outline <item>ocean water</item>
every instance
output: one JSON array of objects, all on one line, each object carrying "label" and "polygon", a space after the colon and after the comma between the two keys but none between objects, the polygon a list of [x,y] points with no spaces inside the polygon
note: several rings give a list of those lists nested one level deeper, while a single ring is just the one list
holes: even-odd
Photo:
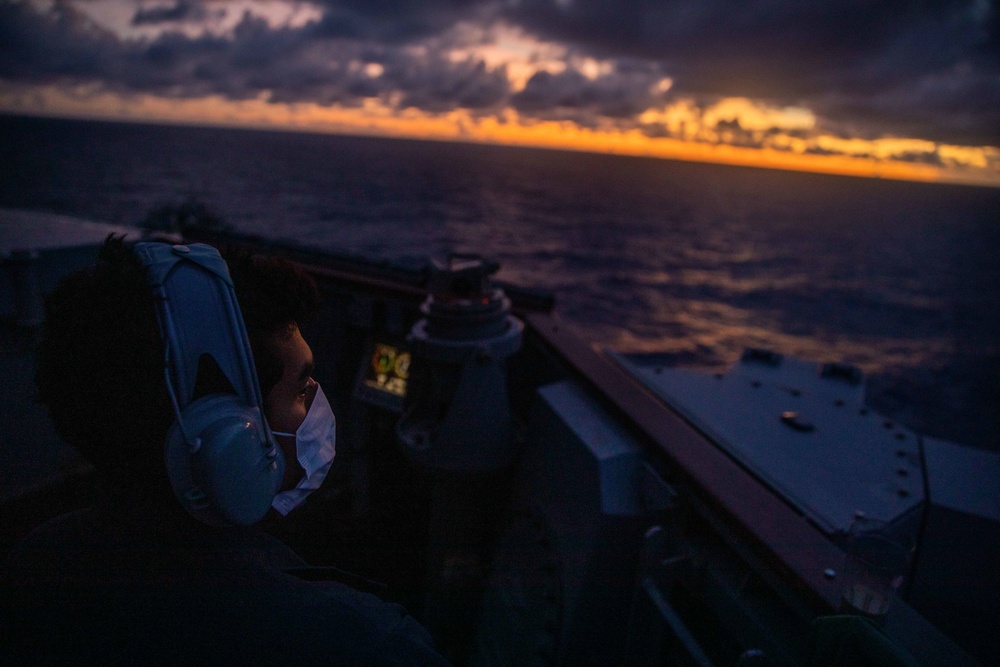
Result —
[{"label": "ocean water", "polygon": [[501,262],[504,281],[550,289],[556,296],[557,312],[593,345],[629,352],[668,352],[682,365],[721,371],[747,347],[763,347],[819,361],[836,360],[855,364],[868,374],[873,405],[921,432],[995,450],[1000,449],[1000,190],[884,181],[655,160],[502,147],[320,135],[0,117],[0,206],[51,212],[137,226],[152,208],[195,199],[238,230],[326,249],[405,261],[444,257],[449,251],[478,252]]}]

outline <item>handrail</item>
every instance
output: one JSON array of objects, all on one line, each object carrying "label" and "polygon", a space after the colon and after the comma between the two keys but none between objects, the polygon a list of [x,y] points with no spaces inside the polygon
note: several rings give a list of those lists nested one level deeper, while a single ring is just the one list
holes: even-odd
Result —
[{"label": "handrail", "polygon": [[774,557],[775,564],[791,573],[818,613],[829,613],[836,609],[841,595],[835,574],[843,569],[844,555],[821,531],[709,441],[671,408],[618,366],[592,349],[575,336],[567,325],[550,315],[533,313],[525,316],[531,330],[562,355],[567,363],[578,370],[605,398],[649,437],[677,468],[719,508]]}]

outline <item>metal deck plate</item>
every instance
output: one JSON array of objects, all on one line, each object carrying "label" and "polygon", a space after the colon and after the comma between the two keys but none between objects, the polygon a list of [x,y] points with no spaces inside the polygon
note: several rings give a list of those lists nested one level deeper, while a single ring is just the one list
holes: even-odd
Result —
[{"label": "metal deck plate", "polygon": [[715,375],[660,366],[643,358],[610,353],[613,359],[734,458],[827,532],[847,532],[857,512],[889,522],[915,508],[924,498],[918,435],[865,408],[863,383],[853,384],[839,377],[822,377],[819,364],[784,357],[776,365],[758,361],[739,361],[727,373]]}]

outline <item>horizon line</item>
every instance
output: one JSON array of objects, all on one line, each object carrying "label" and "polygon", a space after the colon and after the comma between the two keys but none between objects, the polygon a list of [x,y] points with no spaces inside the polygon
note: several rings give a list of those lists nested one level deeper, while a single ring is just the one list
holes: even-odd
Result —
[{"label": "horizon line", "polygon": [[845,155],[798,154],[759,148],[750,148],[728,144],[709,144],[697,142],[678,142],[688,144],[689,154],[655,151],[647,147],[614,146],[614,137],[605,138],[605,145],[613,145],[612,149],[575,145],[565,140],[531,141],[501,140],[457,134],[453,136],[388,131],[374,127],[362,128],[325,127],[321,125],[245,121],[237,122],[200,118],[103,114],[98,112],[84,113],[47,112],[40,110],[13,109],[0,107],[0,115],[11,117],[160,126],[320,135],[506,147],[624,157],[643,158],[692,164],[704,164],[775,171],[903,182],[971,187],[1000,188],[1000,173],[971,174],[967,172],[956,173],[940,166],[893,160],[882,161]]}]

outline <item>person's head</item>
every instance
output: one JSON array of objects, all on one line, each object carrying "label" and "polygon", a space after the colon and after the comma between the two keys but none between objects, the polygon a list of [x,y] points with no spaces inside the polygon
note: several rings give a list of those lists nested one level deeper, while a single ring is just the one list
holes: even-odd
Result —
[{"label": "person's head", "polygon": [[57,431],[66,442],[77,449],[110,482],[109,489],[166,502],[172,499],[163,461],[163,443],[174,416],[164,381],[163,361],[164,347],[157,326],[155,301],[140,260],[122,238],[110,237],[100,250],[96,265],[64,279],[46,299],[46,315],[37,355],[36,385],[39,399],[46,404]]},{"label": "person's head", "polygon": [[[250,341],[264,402],[265,415],[272,430],[294,434],[305,418],[315,394],[316,382],[312,379],[313,367],[312,350],[302,336],[299,325],[313,316],[319,305],[319,295],[313,278],[294,265],[279,258],[238,251],[225,253]],[[304,472],[297,462],[294,437],[276,436],[285,454],[286,463],[285,488],[295,484]]]},{"label": "person's head", "polygon": [[[163,443],[175,417],[164,380],[164,346],[157,323],[156,304],[146,271],[132,247],[121,238],[111,236],[99,251],[96,265],[66,277],[46,299],[46,317],[37,353],[36,383],[39,400],[46,405],[59,435],[84,456],[107,482],[107,491],[150,506],[175,506],[164,464]],[[312,354],[297,326],[316,309],[319,299],[313,280],[285,261],[239,253],[229,259],[254,356],[269,425],[275,430],[294,433],[305,417],[313,397]],[[198,376],[195,395],[233,391],[223,376],[210,372]],[[286,477],[292,484],[302,471],[295,459],[295,438],[278,437],[286,456]]]}]

